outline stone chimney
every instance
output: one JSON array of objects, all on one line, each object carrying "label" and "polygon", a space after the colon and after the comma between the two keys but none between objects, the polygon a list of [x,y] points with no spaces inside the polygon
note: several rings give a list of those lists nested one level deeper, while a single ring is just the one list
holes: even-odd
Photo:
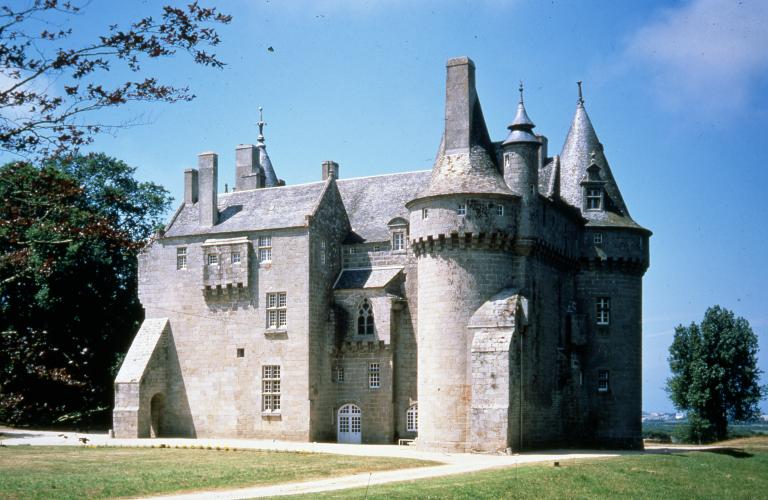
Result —
[{"label": "stone chimney", "polygon": [[200,212],[199,221],[200,226],[209,227],[216,225],[218,221],[217,198],[218,176],[218,154],[211,152],[205,152],[198,155],[199,185],[199,208]]},{"label": "stone chimney", "polygon": [[329,161],[323,161],[322,166],[322,181],[326,180],[329,177],[333,177],[338,180],[339,176],[339,164],[333,161],[327,160]]},{"label": "stone chimney", "polygon": [[264,173],[258,162],[258,149],[253,145],[241,145],[236,146],[236,178],[235,189],[238,191],[262,188],[264,187]]},{"label": "stone chimney", "polygon": [[195,204],[198,200],[198,170],[194,169],[186,169],[184,173],[184,200],[185,204]]},{"label": "stone chimney", "polygon": [[538,168],[541,169],[547,164],[548,150],[548,138],[545,136],[540,134],[536,134],[536,138],[540,141],[539,153],[539,157]]}]

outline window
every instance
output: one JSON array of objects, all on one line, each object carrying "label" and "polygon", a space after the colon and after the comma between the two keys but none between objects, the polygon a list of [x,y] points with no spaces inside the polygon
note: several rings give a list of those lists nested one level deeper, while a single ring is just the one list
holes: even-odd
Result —
[{"label": "window", "polygon": [[586,210],[600,210],[602,207],[602,190],[600,189],[590,188],[586,190]]},{"label": "window", "polygon": [[382,249],[381,245],[373,245],[373,247],[372,251],[374,252],[378,252],[382,250]]},{"label": "window", "polygon": [[427,208],[423,208],[422,211],[422,218],[424,219],[428,218],[428,210]]},{"label": "window", "polygon": [[351,255],[356,253],[356,248],[354,247],[348,247],[348,254],[350,254]]},{"label": "window", "polygon": [[466,204],[464,203],[462,203],[458,205],[458,207],[457,214],[461,216],[466,215]]},{"label": "window", "polygon": [[596,300],[596,321],[598,325],[609,325],[610,321],[610,298],[606,297],[598,297]]},{"label": "window", "polygon": [[285,328],[287,324],[286,292],[278,292],[276,293],[267,293],[267,328]]},{"label": "window", "polygon": [[511,155],[505,155],[504,158],[504,166],[505,168],[509,168],[510,167],[511,159]]},{"label": "window", "polygon": [[376,389],[380,388],[380,363],[369,363],[369,388]]},{"label": "window", "polygon": [[609,392],[609,370],[598,370],[598,392]]},{"label": "window", "polygon": [[358,312],[357,331],[358,335],[374,335],[374,316],[372,307],[368,299],[365,299],[360,306]]},{"label": "window", "polygon": [[258,246],[259,262],[271,262],[272,258],[272,240],[271,236],[263,236],[258,238]]},{"label": "window", "polygon": [[504,205],[499,204],[497,205],[496,206],[496,215],[499,216],[503,216],[504,214]]},{"label": "window", "polygon": [[265,412],[279,413],[281,409],[281,401],[280,397],[281,389],[280,381],[281,373],[280,365],[264,365],[262,368],[262,411]]},{"label": "window", "polygon": [[241,260],[240,252],[232,252],[231,255],[231,263],[234,264],[238,264],[242,261]]},{"label": "window", "polygon": [[392,236],[392,251],[400,251],[405,249],[405,236],[403,232],[394,232]]},{"label": "window", "polygon": [[181,247],[177,249],[177,261],[176,259],[177,270],[187,269],[187,247]]},{"label": "window", "polygon": [[409,407],[407,411],[406,426],[406,430],[409,432],[417,432],[418,428],[418,405],[414,404]]},{"label": "window", "polygon": [[338,383],[343,383],[344,381],[344,369],[343,365],[340,363],[336,365],[335,370],[335,381]]},{"label": "window", "polygon": [[218,255],[216,254],[209,254],[207,258],[207,261],[208,265],[218,265]]},{"label": "window", "polygon": [[593,238],[594,244],[602,244],[603,242],[603,234],[601,233],[594,233]]},{"label": "window", "polygon": [[243,358],[244,356],[244,348],[237,348],[236,351],[236,357],[239,358]]},{"label": "window", "polygon": [[321,241],[320,248],[321,246],[320,255],[321,264],[324,265],[326,264],[326,253],[327,245],[325,241]]}]

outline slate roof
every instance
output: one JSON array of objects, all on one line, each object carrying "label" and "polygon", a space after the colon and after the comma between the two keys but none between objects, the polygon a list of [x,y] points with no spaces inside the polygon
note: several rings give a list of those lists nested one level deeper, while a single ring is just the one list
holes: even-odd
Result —
[{"label": "slate roof", "polygon": [[337,180],[337,184],[354,234],[358,236],[357,241],[388,241],[390,236],[387,225],[394,217],[401,217],[407,220],[409,212],[405,207],[405,203],[411,200],[428,185],[431,175],[431,171],[418,171],[414,172]]},{"label": "slate roof", "polygon": [[325,186],[325,181],[307,184],[249,190],[218,194],[219,223],[212,227],[200,227],[198,223],[199,219],[199,209],[197,203],[183,206],[166,231],[165,236],[170,237],[186,235],[228,233],[233,232],[266,230],[279,228],[300,227],[305,225],[305,216],[313,213]]},{"label": "slate roof", "polygon": [[343,270],[340,275],[335,285],[335,289],[352,289],[375,288],[381,288],[387,285],[402,271],[403,267],[394,267],[390,268],[354,269]]}]

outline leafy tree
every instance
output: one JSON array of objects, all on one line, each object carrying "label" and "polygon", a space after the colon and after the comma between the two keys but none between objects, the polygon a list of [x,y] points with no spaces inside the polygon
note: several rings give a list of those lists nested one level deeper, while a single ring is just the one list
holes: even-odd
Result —
[{"label": "leafy tree", "polygon": [[33,0],[24,7],[8,5],[0,6],[0,150],[17,154],[30,160],[75,153],[81,145],[92,142],[94,135],[121,126],[101,123],[92,112],[120,106],[132,101],[173,102],[194,99],[188,88],[162,84],[155,77],[144,77],[108,84],[108,76],[125,69],[131,74],[140,76],[143,62],[174,55],[178,52],[187,53],[195,63],[220,69],[224,64],[206,49],[221,43],[214,25],[230,23],[231,17],[211,8],[205,8],[194,2],[183,8],[164,6],[159,18],[144,17],[123,28],[115,24],[105,29],[105,33],[89,43],[79,45],[73,42],[71,29],[65,25],[68,16],[81,15],[81,7],[69,2],[54,0]]},{"label": "leafy tree", "polygon": [[159,224],[170,203],[167,191],[156,184],[138,181],[133,178],[134,168],[103,154],[91,154],[64,161],[50,162],[41,168],[19,162],[0,167],[0,421],[31,424],[83,420],[91,421],[106,416],[112,400],[112,383],[116,368],[143,316],[137,296],[137,254]]},{"label": "leafy tree", "polygon": [[758,413],[758,403],[766,392],[759,384],[760,371],[757,367],[758,340],[747,321],[740,317],[734,317],[734,313],[719,306],[708,308],[700,325],[694,322],[688,327],[677,325],[668,360],[673,375],[667,382],[667,389],[676,408],[689,412],[689,436],[698,442],[726,439],[729,420],[742,421],[755,417]]}]

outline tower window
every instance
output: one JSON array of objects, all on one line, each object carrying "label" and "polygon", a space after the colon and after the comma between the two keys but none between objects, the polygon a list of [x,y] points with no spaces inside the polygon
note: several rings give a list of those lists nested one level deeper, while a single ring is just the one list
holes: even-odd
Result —
[{"label": "tower window", "polygon": [[418,428],[418,404],[414,404],[409,407],[407,411],[406,426],[406,430],[409,432],[417,432]]},{"label": "tower window", "polygon": [[602,210],[603,193],[602,189],[590,188],[586,190],[586,210]]},{"label": "tower window", "polygon": [[338,383],[343,383],[345,378],[344,366],[340,363],[337,363],[334,370],[335,374],[335,382]]},{"label": "tower window", "polygon": [[609,392],[609,370],[598,370],[598,392]]},{"label": "tower window", "polygon": [[403,232],[394,232],[392,235],[392,250],[396,251],[405,250],[405,236]]},{"label": "tower window", "polygon": [[380,363],[369,363],[369,388],[374,389],[380,388]]},{"label": "tower window", "polygon": [[367,298],[362,303],[358,311],[357,330],[358,335],[374,335],[374,316],[372,307]]},{"label": "tower window", "polygon": [[601,233],[594,233],[593,238],[594,245],[595,244],[602,244],[603,242],[603,234]]},{"label": "tower window", "polygon": [[504,209],[504,205],[500,204],[497,204],[495,210],[497,216],[503,216],[505,212]]},{"label": "tower window", "polygon": [[176,262],[178,270],[182,270],[187,269],[187,247],[181,247],[177,249],[177,260]]},{"label": "tower window", "polygon": [[239,264],[241,261],[241,257],[240,252],[232,252],[231,255],[231,263],[234,264]]},{"label": "tower window", "polygon": [[272,258],[272,240],[271,236],[263,236],[258,238],[258,242],[259,262],[271,262]]},{"label": "tower window", "polygon": [[596,323],[599,325],[609,325],[610,321],[610,298],[606,297],[598,297],[596,300]]},{"label": "tower window", "polygon": [[423,208],[422,211],[422,218],[424,219],[428,218],[428,210],[427,208]]},{"label": "tower window", "polygon": [[462,215],[460,216],[466,215],[466,203],[461,203],[458,205],[458,209],[457,211],[458,215]]}]

